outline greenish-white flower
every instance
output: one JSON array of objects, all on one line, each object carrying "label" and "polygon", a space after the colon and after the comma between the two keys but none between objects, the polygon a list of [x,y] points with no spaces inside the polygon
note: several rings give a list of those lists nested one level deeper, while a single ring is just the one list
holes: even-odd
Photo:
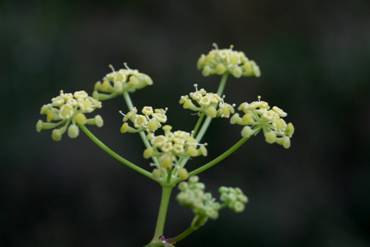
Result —
[{"label": "greenish-white flower", "polygon": [[121,113],[124,115],[123,119],[123,123],[120,130],[121,134],[128,133],[136,133],[141,131],[145,131],[151,133],[157,131],[163,124],[167,122],[167,114],[166,116],[167,109],[158,108],[154,109],[149,106],[144,106],[141,112],[144,114],[139,114],[137,108],[134,108],[125,114]]},{"label": "greenish-white flower", "polygon": [[268,103],[260,100],[249,103],[245,102],[239,105],[238,109],[240,113],[236,113],[232,116],[230,120],[231,124],[236,124],[244,126],[241,133],[243,137],[249,138],[250,136],[255,135],[261,131],[263,132],[266,142],[270,144],[276,143],[288,149],[291,145],[291,141],[290,140],[294,133],[294,127],[292,123],[286,123],[284,119],[288,114],[280,108],[275,106],[271,108]]},{"label": "greenish-white flower", "polygon": [[224,102],[224,99],[215,93],[210,93],[203,89],[198,90],[197,85],[195,85],[195,91],[188,94],[189,95],[181,96],[179,102],[183,108],[200,113],[204,113],[207,116],[213,118],[229,118],[234,112],[234,105]]},{"label": "greenish-white flower", "polygon": [[237,213],[244,211],[245,207],[245,205],[248,201],[248,199],[244,194],[239,188],[235,188],[223,186],[219,188],[220,198],[220,200],[223,204],[225,206]]},{"label": "greenish-white flower", "polygon": [[40,112],[41,114],[46,116],[46,121],[39,120],[36,124],[36,130],[39,131],[52,129],[52,139],[56,141],[60,141],[64,133],[67,131],[69,138],[77,138],[79,134],[79,129],[78,125],[85,125],[83,124],[95,125],[98,127],[103,127],[103,120],[101,116],[97,115],[92,118],[88,119],[86,115],[102,107],[101,102],[91,97],[84,91],[77,91],[73,93],[65,93],[61,90],[59,95],[51,99],[51,103],[42,106]]},{"label": "greenish-white flower", "polygon": [[234,51],[232,46],[228,49],[219,49],[215,43],[214,45],[214,49],[207,54],[202,54],[198,60],[197,65],[198,69],[201,70],[204,76],[219,75],[223,75],[227,73],[237,78],[244,76],[251,77],[260,77],[261,73],[259,68],[257,64],[252,60],[248,59],[243,52],[238,51]]},{"label": "greenish-white flower", "polygon": [[206,218],[217,219],[219,215],[219,211],[221,207],[220,203],[217,202],[215,198],[212,197],[211,193],[207,193],[204,191],[206,186],[202,183],[200,183],[198,177],[194,176],[190,177],[188,181],[180,183],[178,187],[180,192],[177,196],[177,200],[181,205],[189,208],[193,211],[195,215]]},{"label": "greenish-white flower", "polygon": [[152,79],[147,75],[136,70],[131,69],[125,64],[126,68],[115,71],[112,67],[112,72],[107,74],[101,81],[96,82],[93,94],[93,97],[99,100],[104,100],[111,99],[117,96],[121,95],[125,92],[134,92],[145,87],[153,84]]}]

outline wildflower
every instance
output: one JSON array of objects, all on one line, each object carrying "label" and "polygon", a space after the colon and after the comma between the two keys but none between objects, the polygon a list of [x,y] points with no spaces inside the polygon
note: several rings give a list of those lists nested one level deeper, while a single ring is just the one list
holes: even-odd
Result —
[{"label": "wildflower", "polygon": [[260,77],[261,73],[259,68],[257,64],[252,60],[248,59],[243,52],[238,51],[234,51],[232,46],[228,49],[219,49],[215,43],[214,45],[214,49],[210,51],[207,55],[202,54],[198,60],[197,65],[198,69],[202,71],[203,76],[220,75],[227,73],[239,79],[242,76],[253,77]]},{"label": "wildflower", "polygon": [[212,197],[211,193],[204,192],[205,186],[203,183],[200,183],[198,177],[194,176],[189,178],[188,182],[184,182],[180,183],[178,187],[180,192],[177,196],[177,200],[180,204],[193,210],[194,214],[198,216],[213,219],[217,219],[219,215],[219,211],[221,207],[220,203],[217,202],[215,198]]},{"label": "wildflower", "polygon": [[141,112],[144,114],[139,114],[135,107],[126,114],[120,113],[124,115],[123,119],[123,123],[120,130],[121,133],[134,133],[142,131],[145,131],[150,133],[154,132],[159,129],[162,125],[167,122],[167,117],[166,115],[167,109],[160,109],[162,108],[154,109],[149,106],[144,106]]},{"label": "wildflower", "polygon": [[198,90],[196,83],[195,86],[195,91],[190,93],[187,95],[181,97],[179,102],[183,107],[184,109],[188,109],[199,113],[203,113],[207,116],[214,118],[218,117],[221,118],[229,118],[234,112],[234,106],[223,101],[225,100],[217,94],[213,93],[209,93],[204,89]]},{"label": "wildflower", "polygon": [[125,64],[126,68],[115,71],[111,65],[112,72],[107,74],[101,81],[96,82],[93,93],[93,97],[99,100],[105,100],[110,99],[123,94],[125,92],[134,92],[145,87],[153,84],[152,79],[147,75],[136,70],[131,69]]},{"label": "wildflower", "polygon": [[55,141],[61,141],[63,134],[67,131],[69,138],[77,138],[79,134],[79,125],[83,125],[87,124],[99,127],[103,127],[103,120],[101,116],[97,115],[93,118],[88,119],[85,114],[91,113],[102,106],[101,102],[91,97],[84,91],[77,91],[73,93],[65,93],[60,90],[60,95],[51,99],[51,103],[42,106],[40,112],[41,114],[46,116],[46,121],[39,120],[36,124],[36,130],[39,131],[53,129],[51,137]]},{"label": "wildflower", "polygon": [[276,143],[282,146],[287,149],[290,147],[291,143],[290,139],[294,133],[294,127],[292,123],[286,123],[284,119],[287,115],[282,109],[276,106],[271,108],[267,102],[259,100],[249,103],[245,102],[239,105],[238,110],[243,114],[241,117],[239,113],[235,113],[230,120],[231,124],[236,124],[244,126],[241,133],[242,137],[248,138],[253,135],[256,135],[262,129],[265,139],[265,141],[270,144]]},{"label": "wildflower", "polygon": [[244,211],[245,207],[245,205],[248,201],[248,199],[244,194],[239,188],[236,188],[226,187],[223,186],[219,188],[220,198],[224,205],[232,210],[237,213]]}]

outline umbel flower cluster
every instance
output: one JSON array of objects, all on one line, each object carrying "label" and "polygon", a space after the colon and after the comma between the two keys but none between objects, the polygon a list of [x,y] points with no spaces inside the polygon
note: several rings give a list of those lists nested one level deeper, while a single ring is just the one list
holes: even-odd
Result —
[{"label": "umbel flower cluster", "polygon": [[[168,125],[169,124],[164,125],[167,121],[166,109],[159,108],[155,109],[150,106],[146,106],[141,109],[142,114],[138,114],[137,108],[135,108],[123,115],[123,123],[120,130],[122,134],[129,133],[145,132],[146,137],[150,144],[144,151],[143,155],[145,159],[149,159],[153,158],[159,162],[151,164],[156,168],[153,171],[153,175],[160,180],[166,179],[169,173],[171,172],[173,177],[178,177],[182,180],[188,178],[188,172],[180,163],[181,159],[189,157],[196,157],[201,155],[205,156],[208,154],[204,144],[200,144],[189,132],[178,130],[172,132],[172,126]],[[156,133],[161,128],[161,134]]]},{"label": "umbel flower cluster", "polygon": [[181,205],[192,209],[197,218],[201,218],[205,220],[210,219],[217,219],[219,215],[219,210],[226,207],[230,209],[235,212],[239,213],[243,211],[248,200],[242,191],[238,188],[225,187],[223,186],[219,188],[220,198],[219,202],[213,197],[211,193],[206,193],[204,184],[199,182],[199,178],[196,176],[192,176],[194,177],[189,178],[188,182],[180,182],[179,187],[180,193],[178,194],[177,199]]},{"label": "umbel flower cluster", "polygon": [[[116,70],[111,66],[112,71],[103,77],[101,81],[96,82],[91,97],[84,91],[77,91],[73,93],[66,93],[62,91],[47,104],[41,107],[40,113],[45,116],[45,120],[39,120],[36,124],[36,131],[51,130],[51,136],[53,141],[60,141],[65,133],[71,138],[77,138],[81,131],[95,144],[119,163],[146,177],[160,185],[162,189],[161,201],[153,238],[145,247],[172,247],[180,241],[207,223],[209,219],[216,220],[220,215],[221,209],[227,208],[236,213],[243,212],[248,201],[241,189],[223,186],[219,188],[219,199],[214,198],[211,193],[205,191],[205,185],[199,181],[198,175],[219,164],[237,150],[252,137],[262,132],[266,142],[270,144],[275,143],[289,149],[294,131],[294,124],[285,122],[288,113],[276,106],[270,107],[269,103],[258,97],[257,101],[241,103],[237,108],[235,104],[225,102],[224,90],[229,77],[237,78],[244,77],[260,77],[261,73],[257,64],[242,52],[233,50],[233,46],[227,49],[220,49],[214,44],[214,49],[199,57],[197,67],[204,76],[217,75],[221,77],[217,91],[213,92],[198,88],[196,83],[194,91],[180,97],[179,103],[183,108],[192,112],[191,116],[197,118],[192,131],[176,130],[168,124],[167,107],[158,108],[151,106],[145,106],[139,109],[135,106],[131,98],[131,94],[153,84],[153,80],[146,74],[130,68],[125,64],[124,68]],[[149,170],[130,161],[114,151],[89,130],[88,125],[103,126],[103,118],[99,115],[94,115],[95,111],[102,107],[102,101],[113,99],[121,95],[128,109],[124,112],[118,111],[123,115],[120,133],[138,134],[142,140],[144,145],[143,158],[148,160]],[[226,118],[233,125],[242,125],[241,138],[236,143],[219,155],[202,165],[196,162],[195,169],[191,170],[187,167],[187,162],[200,156],[206,157],[210,146],[202,140],[211,122],[219,118]],[[194,216],[188,228],[177,236],[170,238],[166,236],[164,230],[169,202],[173,190],[177,185],[179,192],[176,197],[179,204],[192,210]]]},{"label": "umbel flower cluster", "polygon": [[69,138],[77,138],[79,134],[79,129],[78,125],[95,125],[98,127],[103,127],[103,120],[101,116],[97,115],[93,118],[87,118],[85,114],[91,113],[102,106],[101,102],[91,97],[84,91],[78,91],[74,93],[65,93],[60,90],[60,95],[51,99],[51,103],[42,106],[40,112],[42,115],[46,115],[46,122],[39,120],[36,125],[36,130],[39,131],[52,129],[52,139],[55,141],[60,141],[64,133],[67,131]]},{"label": "umbel flower cluster", "polygon": [[218,117],[223,118],[229,118],[234,112],[234,106],[225,102],[222,97],[215,93],[209,93],[203,88],[198,91],[197,84],[195,84],[196,91],[189,93],[189,95],[181,96],[179,103],[183,106],[184,109],[188,109],[200,113],[202,113],[209,117],[214,118]]},{"label": "umbel flower cluster", "polygon": [[145,87],[153,84],[152,80],[147,74],[141,73],[137,70],[133,70],[127,67],[125,63],[126,69],[122,69],[115,71],[111,65],[112,72],[108,74],[100,81],[96,82],[93,94],[93,97],[101,101],[111,99],[115,97],[123,94],[123,92],[134,92]]},{"label": "umbel flower cluster", "polygon": [[215,49],[212,50],[206,55],[203,54],[199,59],[197,65],[198,69],[201,70],[204,76],[218,75],[222,75],[228,73],[237,78],[244,76],[249,77],[260,77],[261,73],[259,68],[257,64],[252,60],[248,59],[243,52],[238,51],[234,51],[232,46],[228,49],[218,49],[217,45],[214,45]]},{"label": "umbel flower cluster", "polygon": [[259,99],[258,101],[254,101],[250,103],[245,102],[241,104],[237,109],[242,112],[242,116],[239,115],[239,113],[234,114],[230,120],[231,124],[238,124],[244,126],[241,132],[241,135],[246,138],[248,138],[253,135],[255,135],[262,130],[265,138],[266,142],[271,144],[276,143],[283,146],[286,149],[290,147],[291,143],[290,139],[294,132],[294,127],[292,123],[286,123],[284,119],[287,115],[282,109],[276,106],[270,108],[268,103]]}]

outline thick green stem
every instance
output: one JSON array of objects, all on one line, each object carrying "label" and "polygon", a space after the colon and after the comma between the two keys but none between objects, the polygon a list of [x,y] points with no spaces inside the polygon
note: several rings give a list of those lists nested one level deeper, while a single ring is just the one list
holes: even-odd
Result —
[{"label": "thick green stem", "polygon": [[225,159],[239,149],[249,138],[244,137],[237,142],[223,153],[204,165],[196,169],[189,173],[189,176],[193,176],[199,174],[216,165]]},{"label": "thick green stem", "polygon": [[168,207],[170,200],[171,193],[173,189],[173,186],[162,186],[162,193],[159,211],[156,226],[154,236],[152,242],[158,241],[161,236],[163,235],[166,219],[167,215]]},{"label": "thick green stem", "polygon": [[[134,109],[134,105],[133,105],[132,101],[128,92],[123,92],[123,97],[125,101],[127,106],[130,111]],[[151,146],[151,145],[148,140],[144,132],[142,131],[140,131],[139,134],[146,148],[150,148]],[[154,157],[153,156],[153,160],[158,166],[159,164],[158,159]]]},{"label": "thick green stem", "polygon": [[135,164],[128,160],[124,158],[115,152],[94,135],[85,125],[79,125],[80,129],[84,132],[86,136],[100,148],[113,158],[119,162],[119,164],[126,166],[143,175],[155,181],[156,181],[152,175],[151,173]]}]

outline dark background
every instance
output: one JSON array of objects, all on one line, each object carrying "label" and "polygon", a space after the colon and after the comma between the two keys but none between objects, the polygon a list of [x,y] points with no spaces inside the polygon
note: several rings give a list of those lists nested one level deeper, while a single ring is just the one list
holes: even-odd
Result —
[{"label": "dark background", "polygon": [[[118,165],[82,135],[76,141],[65,137],[59,144],[51,141],[50,132],[36,133],[35,124],[40,117],[38,110],[62,89],[68,92],[81,89],[91,92],[95,82],[109,72],[108,63],[119,69],[123,61],[153,77],[155,85],[135,93],[133,99],[139,107],[149,104],[161,107],[169,106],[170,122],[179,129],[190,130],[196,119],[177,104],[179,97],[189,92],[195,82],[210,90],[216,90],[218,77],[203,78],[195,66],[198,57],[209,50],[213,41],[226,48],[232,43],[260,65],[262,72],[261,79],[231,79],[226,90],[228,102],[254,101],[257,95],[289,112],[288,120],[297,126],[290,150],[264,143],[262,136],[252,139],[234,156],[201,176],[211,192],[221,185],[240,186],[251,199],[245,212],[240,215],[223,212],[219,220],[211,222],[178,246],[192,246],[357,247],[370,246],[370,142],[370,2],[365,0],[340,1],[236,1],[64,1],[0,1],[1,162],[0,167],[0,246],[56,247],[75,246],[143,246],[152,236],[158,208],[160,190],[154,183]],[[100,112],[106,121],[103,129],[91,129],[118,152],[148,168],[148,163],[141,158],[142,144],[137,136],[121,136],[118,131],[122,119],[117,110],[126,110],[120,98],[106,103]],[[205,138],[209,144],[210,160],[238,139],[240,128],[229,125],[226,121],[216,120]],[[192,213],[173,202],[170,208],[166,234],[173,237],[189,224]]]}]

